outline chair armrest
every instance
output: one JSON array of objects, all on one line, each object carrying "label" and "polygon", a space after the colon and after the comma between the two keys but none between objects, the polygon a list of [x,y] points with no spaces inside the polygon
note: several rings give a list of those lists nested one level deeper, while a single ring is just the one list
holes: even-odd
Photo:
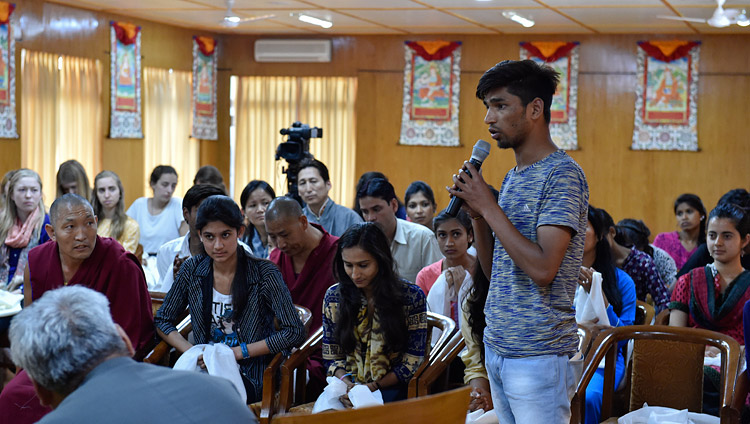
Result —
[{"label": "chair armrest", "polygon": [[[306,383],[305,379],[306,361],[309,356],[322,345],[323,335],[322,326],[312,334],[299,349],[293,352],[281,365],[281,374],[279,388],[279,403],[277,413],[281,414],[287,412],[291,407],[295,405],[295,393],[296,391],[299,399]],[[297,390],[295,390],[295,370],[296,372],[296,383]]]},{"label": "chair armrest", "polygon": [[277,391],[277,383],[276,376],[284,359],[284,355],[281,353],[277,353],[269,364],[265,369],[263,375],[263,385],[261,405],[261,409],[259,419],[260,424],[268,424],[275,413],[274,403],[274,397]]}]

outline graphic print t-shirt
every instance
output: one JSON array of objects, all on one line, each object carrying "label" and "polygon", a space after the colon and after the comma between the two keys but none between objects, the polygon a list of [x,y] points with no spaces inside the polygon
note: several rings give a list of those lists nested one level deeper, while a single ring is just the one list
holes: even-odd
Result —
[{"label": "graphic print t-shirt", "polygon": [[213,292],[213,298],[211,310],[212,314],[211,331],[211,341],[215,343],[223,343],[230,347],[234,347],[239,345],[238,335],[235,329],[235,323],[231,320],[232,312],[232,296],[219,293],[214,287]]}]

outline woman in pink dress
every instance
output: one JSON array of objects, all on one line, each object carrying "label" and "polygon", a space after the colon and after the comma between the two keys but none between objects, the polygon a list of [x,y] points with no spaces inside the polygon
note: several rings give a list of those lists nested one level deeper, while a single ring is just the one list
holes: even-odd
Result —
[{"label": "woman in pink dress", "polygon": [[706,210],[701,200],[697,195],[691,194],[681,194],[674,203],[674,211],[679,230],[672,232],[658,234],[654,241],[654,246],[658,247],[668,252],[675,261],[678,270],[682,268],[685,263],[695,251],[696,247],[700,244],[706,241],[705,221],[706,215]]}]

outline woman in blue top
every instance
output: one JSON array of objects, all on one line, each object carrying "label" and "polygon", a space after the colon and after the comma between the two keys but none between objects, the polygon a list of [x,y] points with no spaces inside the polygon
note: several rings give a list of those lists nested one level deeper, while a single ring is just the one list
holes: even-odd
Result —
[{"label": "woman in blue top", "polygon": [[[582,265],[579,275],[579,283],[587,293],[590,289],[593,272],[599,272],[602,276],[602,288],[605,295],[605,304],[610,325],[614,327],[633,325],[635,317],[636,303],[636,294],[634,281],[625,272],[615,266],[610,249],[610,244],[613,240],[616,232],[614,221],[605,210],[589,206]],[[603,386],[603,368],[599,368],[591,379],[586,391],[586,412],[585,423],[590,424],[600,423]],[[615,378],[615,387],[618,386],[624,375],[626,367],[622,347],[628,343],[624,341],[621,345],[617,356]]]}]

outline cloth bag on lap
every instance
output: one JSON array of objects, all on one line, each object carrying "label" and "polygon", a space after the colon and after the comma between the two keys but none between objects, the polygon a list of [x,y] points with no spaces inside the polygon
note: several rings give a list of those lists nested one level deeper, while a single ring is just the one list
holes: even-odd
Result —
[{"label": "cloth bag on lap", "polygon": [[219,343],[215,344],[200,344],[194,346],[180,356],[172,369],[180,370],[204,372],[197,363],[198,357],[202,354],[205,365],[209,375],[220,377],[230,380],[234,385],[241,396],[244,402],[247,402],[247,395],[243,381],[239,371],[239,365],[236,360],[232,349],[224,344]]}]

